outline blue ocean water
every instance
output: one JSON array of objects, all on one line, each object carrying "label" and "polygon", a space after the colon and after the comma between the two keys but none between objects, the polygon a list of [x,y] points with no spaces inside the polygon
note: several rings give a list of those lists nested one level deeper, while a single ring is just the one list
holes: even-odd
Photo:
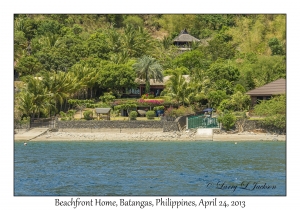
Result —
[{"label": "blue ocean water", "polygon": [[15,142],[14,149],[14,196],[46,196],[50,195],[57,196],[114,196],[118,195],[127,196],[136,196],[140,195],[149,196],[196,196],[204,195],[219,196],[250,195],[254,196],[271,195],[286,195],[286,142],[267,142],[263,141],[249,142],[221,142],[199,141],[188,142],[164,141],[160,142],[156,141],[125,142],[121,141],[75,141],[73,142],[30,142],[25,146],[20,142]]}]

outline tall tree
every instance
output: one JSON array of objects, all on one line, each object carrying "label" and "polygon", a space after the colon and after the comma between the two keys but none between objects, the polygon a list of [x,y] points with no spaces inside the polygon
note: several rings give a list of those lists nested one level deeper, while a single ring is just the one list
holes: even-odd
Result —
[{"label": "tall tree", "polygon": [[49,99],[49,95],[47,90],[43,85],[41,78],[39,78],[31,76],[23,77],[23,81],[27,83],[26,84],[25,88],[21,90],[20,97],[20,110],[24,112],[24,114],[29,115],[33,118],[33,117],[37,116],[39,118],[41,112],[46,113],[49,108],[47,102]]},{"label": "tall tree", "polygon": [[62,109],[63,104],[71,95],[72,94],[83,87],[82,83],[77,79],[72,72],[68,72],[66,73],[61,71],[57,72],[50,71],[46,71],[41,73],[41,81],[43,85],[43,86],[47,93],[51,98],[54,103],[56,108],[59,108],[57,105],[60,105],[60,110],[61,109]]},{"label": "tall tree", "polygon": [[152,79],[156,80],[160,82],[163,82],[163,78],[162,69],[161,65],[153,58],[145,55],[140,58],[139,58],[135,64],[133,64],[133,68],[136,72],[138,76],[140,79],[144,79],[146,83],[146,93],[149,93],[150,91],[150,79]]},{"label": "tall tree", "polygon": [[172,98],[176,100],[178,104],[180,104],[184,105],[189,103],[189,96],[192,91],[192,89],[188,86],[188,82],[186,78],[181,75],[181,74],[177,72],[173,72],[173,74],[169,79],[166,84],[166,88],[165,89],[162,93],[162,95],[170,96]]},{"label": "tall tree", "polygon": [[89,67],[85,65],[80,64],[76,64],[71,68],[70,72],[72,72],[74,76],[78,80],[81,85],[82,83],[82,88],[83,88],[86,95],[87,97],[88,93],[88,88],[90,91],[90,98],[93,98],[93,89],[97,84],[97,82],[99,78],[100,73],[97,68]]},{"label": "tall tree", "polygon": [[44,69],[44,67],[38,60],[38,59],[33,56],[25,56],[20,59],[15,68],[21,76],[30,75],[34,75],[40,71]]}]

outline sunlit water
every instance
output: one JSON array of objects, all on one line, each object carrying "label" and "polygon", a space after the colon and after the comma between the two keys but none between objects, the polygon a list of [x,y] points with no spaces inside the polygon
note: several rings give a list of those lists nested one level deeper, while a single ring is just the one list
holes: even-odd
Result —
[{"label": "sunlit water", "polygon": [[14,153],[14,195],[32,195],[37,196],[56,195],[72,196],[139,195],[169,195],[188,196],[199,195],[211,195],[215,196],[222,195],[286,195],[286,142],[237,142],[205,142],[201,141],[187,142],[142,142],[107,141],[101,142],[92,142],[83,141],[79,142],[29,142],[25,147],[22,142],[15,142]]}]

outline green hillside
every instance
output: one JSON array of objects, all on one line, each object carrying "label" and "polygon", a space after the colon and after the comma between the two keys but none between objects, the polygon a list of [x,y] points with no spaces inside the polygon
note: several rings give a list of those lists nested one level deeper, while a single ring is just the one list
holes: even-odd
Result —
[{"label": "green hillside", "polygon": [[[139,77],[147,79],[145,75],[136,69],[137,64],[146,65],[142,58],[144,56],[151,58],[151,61],[164,76],[173,75],[173,80],[168,83],[164,92],[164,96],[174,98],[178,104],[189,106],[199,106],[208,102],[218,108],[223,100],[231,100],[238,90],[243,94],[247,91],[286,76],[286,15],[276,14],[227,14],[178,14],[174,15],[166,14],[144,14],[140,15],[120,14],[99,15],[95,14],[56,14],[52,15],[32,14],[16,14],[14,18],[14,68],[19,80],[23,81],[26,85],[16,95],[17,109],[20,116],[48,116],[50,111],[57,113],[70,107],[68,100],[73,99],[93,99],[99,102],[99,97],[109,93],[117,99],[125,88],[136,88],[135,78]],[[201,41],[193,44],[190,51],[179,53],[177,47],[173,45],[173,39],[184,29]],[[182,79],[182,75],[190,75],[190,81],[187,85]],[[158,79],[157,72],[148,78]],[[233,109],[246,109],[246,106]],[[175,91],[174,85],[179,86]]]}]

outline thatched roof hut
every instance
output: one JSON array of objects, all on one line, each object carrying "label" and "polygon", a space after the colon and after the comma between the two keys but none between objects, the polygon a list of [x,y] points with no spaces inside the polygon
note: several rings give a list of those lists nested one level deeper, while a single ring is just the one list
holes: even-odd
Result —
[{"label": "thatched roof hut", "polygon": [[173,39],[173,43],[176,45],[180,45],[184,43],[199,42],[200,40],[192,36],[188,33],[186,29],[185,29],[183,30],[182,30],[178,36]]}]

